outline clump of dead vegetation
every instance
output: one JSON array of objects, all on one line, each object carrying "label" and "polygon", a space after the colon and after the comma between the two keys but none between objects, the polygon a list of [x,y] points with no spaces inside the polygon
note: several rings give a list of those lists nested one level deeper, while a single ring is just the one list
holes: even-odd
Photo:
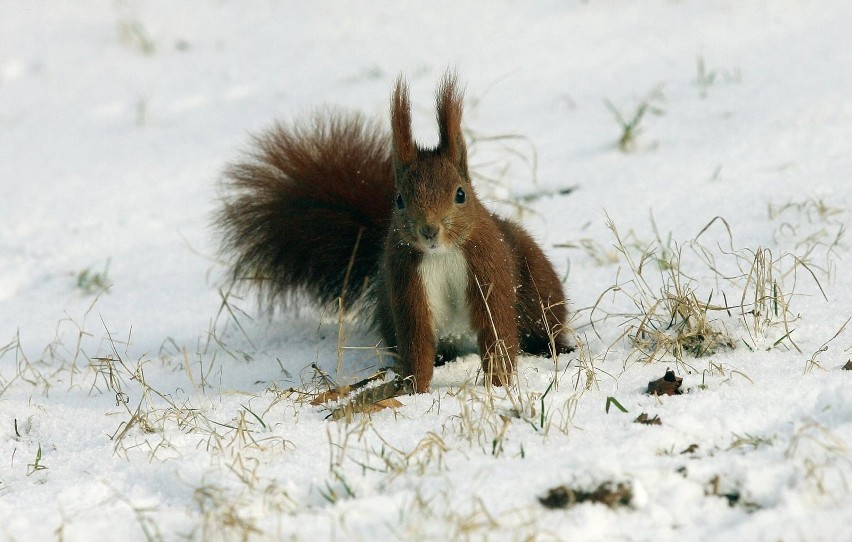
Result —
[{"label": "clump of dead vegetation", "polygon": [[[674,242],[671,235],[661,236],[652,217],[654,239],[644,242],[632,229],[624,235],[611,218],[607,217],[606,225],[612,234],[619,267],[615,283],[602,293],[588,310],[590,325],[599,338],[603,338],[600,324],[616,319],[623,330],[618,339],[626,337],[633,349],[624,363],[664,361],[689,366],[689,359],[711,356],[721,351],[744,347],[751,350],[785,348],[802,352],[796,341],[795,331],[799,316],[791,307],[804,278],[824,297],[821,280],[830,277],[831,264],[820,265],[813,260],[820,238],[811,238],[810,244],[798,245],[798,253],[762,247],[754,249],[734,247],[732,227],[721,217],[714,218],[692,239],[683,243]],[[604,249],[583,244],[567,243],[572,246],[596,253],[595,262],[611,261]],[[824,249],[829,254],[838,246],[840,231],[833,231]]]},{"label": "clump of dead vegetation", "polygon": [[611,508],[630,506],[633,499],[633,491],[630,485],[626,483],[603,482],[596,489],[590,490],[579,488],[574,488],[562,485],[549,489],[545,496],[539,498],[539,502],[548,509],[560,509],[569,508],[577,504],[586,503],[596,503],[605,505]]}]

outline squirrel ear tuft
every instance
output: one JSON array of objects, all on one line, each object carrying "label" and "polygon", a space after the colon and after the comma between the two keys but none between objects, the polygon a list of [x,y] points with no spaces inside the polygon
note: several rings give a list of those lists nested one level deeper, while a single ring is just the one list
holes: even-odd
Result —
[{"label": "squirrel ear tuft", "polygon": [[467,178],[467,152],[461,127],[463,96],[463,90],[459,88],[457,72],[447,69],[437,91],[437,118],[439,130],[439,151],[446,154],[459,169],[462,174]]},{"label": "squirrel ear tuft", "polygon": [[411,128],[411,117],[408,85],[401,74],[397,79],[391,101],[391,119],[393,150],[394,161],[400,165],[408,165],[416,159],[416,146],[413,139]]}]

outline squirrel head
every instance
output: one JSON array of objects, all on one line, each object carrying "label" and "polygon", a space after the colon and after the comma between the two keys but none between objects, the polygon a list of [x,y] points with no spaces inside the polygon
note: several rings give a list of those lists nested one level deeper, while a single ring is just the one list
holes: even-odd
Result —
[{"label": "squirrel head", "polygon": [[478,214],[485,211],[474,192],[468,170],[466,148],[461,128],[462,106],[462,92],[459,88],[455,73],[447,71],[437,90],[437,120],[439,131],[439,142],[436,148],[425,149],[418,146],[412,138],[410,104],[407,84],[401,75],[397,80],[391,101],[391,115],[393,158],[397,194],[394,206],[394,225],[403,243],[423,252],[436,252],[447,248],[460,246],[468,237]]}]

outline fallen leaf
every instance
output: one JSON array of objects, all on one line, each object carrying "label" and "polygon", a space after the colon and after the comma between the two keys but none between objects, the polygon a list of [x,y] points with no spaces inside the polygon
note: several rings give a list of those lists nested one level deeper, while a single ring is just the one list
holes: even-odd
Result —
[{"label": "fallen leaf", "polygon": [[386,408],[397,408],[404,405],[398,400],[394,398],[390,398],[361,406],[355,406],[354,411],[359,412],[374,413],[382,410]]},{"label": "fallen leaf", "polygon": [[348,395],[351,391],[351,386],[343,386],[322,392],[317,395],[311,400],[310,404],[315,406],[326,403],[339,400],[340,398]]},{"label": "fallen leaf", "polygon": [[403,405],[395,397],[411,393],[410,380],[397,378],[370,388],[363,389],[353,394],[346,403],[335,408],[331,412],[329,417],[334,420],[345,418],[349,419],[354,413],[373,413],[389,407],[396,408]]},{"label": "fallen leaf", "polygon": [[680,454],[690,454],[695,452],[699,447],[697,444],[694,443],[690,445],[687,448],[680,452]]},{"label": "fallen leaf", "polygon": [[377,380],[383,379],[386,374],[386,370],[382,369],[373,375],[355,383],[350,385],[339,386],[320,393],[315,396],[309,404],[315,406],[338,400],[347,396],[354,391],[360,389]]},{"label": "fallen leaf", "polygon": [[648,385],[647,394],[656,395],[679,395],[683,393],[680,389],[683,379],[682,377],[677,377],[671,369],[667,369],[665,376],[657,380],[651,381]]},{"label": "fallen leaf", "polygon": [[646,425],[660,425],[662,424],[661,420],[657,414],[653,418],[649,418],[648,414],[643,412],[634,420],[634,423],[638,423]]},{"label": "fallen leaf", "polygon": [[633,495],[629,484],[604,482],[591,492],[580,489],[573,489],[563,485],[551,488],[546,496],[538,498],[541,504],[550,509],[556,509],[567,508],[576,504],[586,502],[602,503],[611,508],[630,505]]}]

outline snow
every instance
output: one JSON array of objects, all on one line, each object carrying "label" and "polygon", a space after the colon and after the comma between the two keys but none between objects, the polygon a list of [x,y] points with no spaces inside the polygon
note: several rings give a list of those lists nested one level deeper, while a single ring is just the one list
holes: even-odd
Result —
[{"label": "snow", "polygon": [[[852,372],[840,369],[852,356],[850,238],[852,142],[852,5],[845,1],[703,2],[468,3],[128,2],[6,3],[0,26],[0,540],[525,540],[850,540],[852,477]],[[479,184],[481,194],[504,213],[518,213],[507,201],[526,196],[522,218],[567,280],[583,350],[557,360],[522,358],[517,389],[489,391],[477,377],[478,357],[468,356],[437,369],[432,393],[398,398],[404,406],[337,422],[326,419],[328,408],[310,405],[301,393],[315,389],[313,363],[345,384],[376,371],[373,333],[347,321],[345,352],[338,376],[338,316],[303,307],[264,314],[250,294],[228,297],[234,316],[222,309],[222,265],[210,225],[220,173],[258,129],[326,104],[345,105],[384,120],[392,82],[400,71],[410,77],[417,139],[435,140],[431,94],[446,66],[456,67],[467,86],[466,126],[477,136],[523,136],[471,144],[476,171],[500,179]],[[700,301],[737,307],[711,317],[737,344],[708,356],[644,362],[625,336],[641,292],[606,222],[611,219],[634,259],[647,247],[681,249],[680,265]],[[774,278],[789,305],[790,335],[778,316],[757,332],[739,305],[755,295],[755,282],[747,280],[756,252],[775,262]],[[631,485],[632,504],[618,509],[591,503],[550,511],[537,500],[559,484],[591,491],[606,481]],[[628,120],[642,103],[649,104],[631,153],[616,148],[621,131],[607,101]],[[687,394],[657,398],[644,392],[668,367],[677,370]],[[107,274],[110,290],[97,296],[77,286],[77,275],[85,269]],[[651,292],[658,292],[665,275],[653,261],[645,264]],[[660,426],[632,423],[641,412],[661,418]],[[611,396],[628,410],[604,409]]]}]

